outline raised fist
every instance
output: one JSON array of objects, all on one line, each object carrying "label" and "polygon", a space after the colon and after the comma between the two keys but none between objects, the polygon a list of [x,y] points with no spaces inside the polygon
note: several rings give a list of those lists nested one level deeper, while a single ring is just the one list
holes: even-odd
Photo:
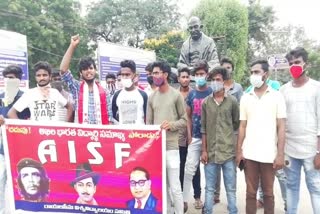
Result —
[{"label": "raised fist", "polygon": [[80,40],[80,36],[78,35],[74,35],[76,36],[72,36],[71,39],[71,43],[70,44],[75,47],[79,44]]}]

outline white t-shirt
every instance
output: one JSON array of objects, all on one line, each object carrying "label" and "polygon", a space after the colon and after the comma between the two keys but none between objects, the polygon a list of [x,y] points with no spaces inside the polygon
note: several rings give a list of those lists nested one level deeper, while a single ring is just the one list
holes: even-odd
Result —
[{"label": "white t-shirt", "polygon": [[280,91],[284,96],[287,108],[287,115],[286,138],[285,153],[290,156],[299,159],[304,159],[312,157],[316,154],[317,148],[318,136],[320,136],[320,82],[316,81],[312,79],[308,79],[310,80],[301,87],[293,87],[291,81],[281,87]]},{"label": "white t-shirt", "polygon": [[147,98],[147,94],[143,91],[136,89],[129,91],[122,89],[122,90],[118,92],[114,95],[112,103],[112,108],[113,114],[114,116],[118,110],[119,125],[120,124],[145,124],[145,115]]},{"label": "white t-shirt", "polygon": [[19,112],[23,111],[24,109],[29,108],[30,110],[31,116],[30,120],[41,121],[59,121],[59,112],[58,114],[59,105],[66,106],[67,102],[67,100],[60,94],[58,90],[52,88],[48,89],[50,90],[49,94],[49,98],[46,100],[43,99],[43,96],[38,88],[36,87],[25,92],[18,101],[14,104],[13,108],[14,108]]},{"label": "white t-shirt", "polygon": [[272,89],[269,86],[264,95],[260,98],[255,94],[253,88],[250,92],[243,95],[240,102],[240,120],[248,121],[247,122],[245,137],[242,148],[244,158],[255,161],[265,163],[273,163],[277,153],[277,143],[278,139],[277,132],[277,119],[286,118],[286,110],[285,101],[281,93]]}]

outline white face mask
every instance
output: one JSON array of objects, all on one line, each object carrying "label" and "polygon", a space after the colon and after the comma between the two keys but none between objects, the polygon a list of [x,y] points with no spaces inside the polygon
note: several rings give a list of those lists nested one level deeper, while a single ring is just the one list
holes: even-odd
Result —
[{"label": "white face mask", "polygon": [[263,85],[264,81],[263,82],[262,77],[261,75],[253,74],[250,76],[250,81],[251,85],[255,88],[259,88]]},{"label": "white face mask", "polygon": [[221,91],[224,87],[223,82],[213,81],[212,81],[210,86],[212,89],[214,94],[215,93]]},{"label": "white face mask", "polygon": [[4,78],[5,97],[4,100],[6,106],[11,104],[14,100],[14,99],[18,92],[19,91],[20,79],[16,78],[10,79],[12,78]]},{"label": "white face mask", "polygon": [[125,88],[130,88],[131,87],[133,83],[132,79],[121,79],[122,86]]}]

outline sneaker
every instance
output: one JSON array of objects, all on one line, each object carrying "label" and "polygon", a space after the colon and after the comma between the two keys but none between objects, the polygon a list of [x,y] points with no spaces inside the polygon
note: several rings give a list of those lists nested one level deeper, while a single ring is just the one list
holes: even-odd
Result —
[{"label": "sneaker", "polygon": [[257,209],[261,209],[264,208],[264,203],[262,201],[258,200],[257,201],[256,203]]},{"label": "sneaker", "polygon": [[184,213],[186,213],[188,209],[188,203],[186,202],[184,202]]},{"label": "sneaker", "polygon": [[220,201],[219,196],[215,196],[214,199],[214,204],[220,203]]},{"label": "sneaker", "polygon": [[194,205],[195,209],[202,209],[203,207],[203,201],[202,203],[201,199],[195,199]]}]

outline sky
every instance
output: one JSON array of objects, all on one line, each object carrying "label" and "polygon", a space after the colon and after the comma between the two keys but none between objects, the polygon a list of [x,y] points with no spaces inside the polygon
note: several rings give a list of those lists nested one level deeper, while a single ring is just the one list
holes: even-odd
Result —
[{"label": "sky", "polygon": [[[267,6],[272,6],[276,14],[277,20],[275,25],[284,26],[290,24],[297,26],[304,26],[308,38],[320,41],[320,28],[318,23],[320,20],[320,0],[260,0],[260,4]],[[178,0],[181,4],[181,11],[184,15],[188,16],[191,12],[194,7],[201,1],[199,0]],[[243,3],[247,5],[249,0],[239,0]]]},{"label": "sky", "polygon": [[[295,26],[304,26],[308,38],[316,40],[320,43],[320,29],[319,25],[320,17],[320,0],[260,0],[261,5],[272,6],[276,13],[277,20],[276,25],[282,26],[286,25],[291,24]],[[187,18],[190,14],[192,9],[196,7],[200,0],[172,0],[179,2],[180,8],[181,13]],[[96,0],[80,0],[84,7],[85,7],[93,1],[98,1]],[[247,5],[248,0],[238,0]]]}]

